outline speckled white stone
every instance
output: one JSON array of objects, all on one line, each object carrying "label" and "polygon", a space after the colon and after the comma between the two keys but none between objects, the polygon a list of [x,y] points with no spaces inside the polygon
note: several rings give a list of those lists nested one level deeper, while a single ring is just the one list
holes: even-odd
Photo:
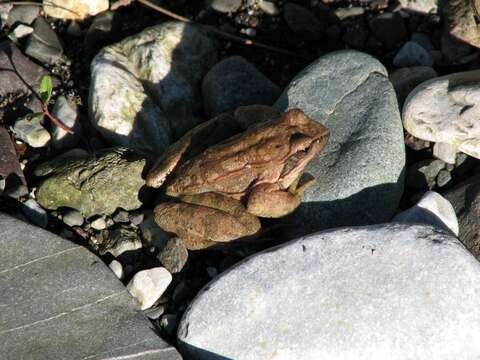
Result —
[{"label": "speckled white stone", "polygon": [[165,22],[160,25],[148,28],[137,34],[127,38],[116,44],[103,48],[93,60],[91,66],[92,78],[90,88],[89,101],[90,121],[103,136],[113,144],[130,147],[145,152],[160,154],[175,139],[179,137],[196,124],[197,120],[194,115],[201,105],[200,92],[200,81],[211,66],[215,64],[217,57],[215,41],[197,27],[179,22]]},{"label": "speckled white stone", "polygon": [[406,99],[403,110],[403,121],[405,129],[414,136],[421,139],[434,142],[442,142],[457,146],[458,150],[474,157],[480,158],[480,123],[478,119],[480,115],[480,70],[451,74],[426,81],[414,89]]},{"label": "speckled white stone", "polygon": [[46,14],[51,17],[65,19],[70,19],[81,20],[88,16],[92,16],[109,9],[109,0],[43,0],[43,8]]},{"label": "speckled white stone", "polygon": [[431,360],[474,359],[480,356],[480,264],[456,238],[429,226],[400,224],[386,224],[364,227],[346,228],[318,233],[256,255],[221,275],[204,288],[186,311],[179,327],[178,340],[187,358],[204,359],[295,359],[350,360]]}]

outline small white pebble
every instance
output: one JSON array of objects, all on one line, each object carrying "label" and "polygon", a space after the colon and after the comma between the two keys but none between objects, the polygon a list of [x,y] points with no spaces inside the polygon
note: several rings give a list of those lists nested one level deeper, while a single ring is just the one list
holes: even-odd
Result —
[{"label": "small white pebble", "polygon": [[90,224],[91,227],[96,230],[102,230],[106,228],[107,226],[107,224],[104,218],[102,217],[100,217],[98,218],[92,222]]},{"label": "small white pebble", "polygon": [[124,275],[123,268],[120,262],[116,260],[113,260],[109,265],[109,267],[112,271],[119,279],[123,279]]},{"label": "small white pebble", "polygon": [[154,305],[157,300],[158,300],[168,287],[172,280],[172,276],[164,267],[159,267],[141,271],[135,274],[131,281],[128,283],[127,288],[131,295],[137,299],[141,305],[141,310],[147,309]]}]

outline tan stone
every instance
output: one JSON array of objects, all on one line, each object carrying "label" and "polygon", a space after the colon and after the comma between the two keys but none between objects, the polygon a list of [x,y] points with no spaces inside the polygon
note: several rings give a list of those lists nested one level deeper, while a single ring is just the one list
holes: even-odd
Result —
[{"label": "tan stone", "polygon": [[109,0],[43,0],[43,8],[46,14],[51,17],[64,19],[81,20],[89,16],[92,16],[109,9]]}]

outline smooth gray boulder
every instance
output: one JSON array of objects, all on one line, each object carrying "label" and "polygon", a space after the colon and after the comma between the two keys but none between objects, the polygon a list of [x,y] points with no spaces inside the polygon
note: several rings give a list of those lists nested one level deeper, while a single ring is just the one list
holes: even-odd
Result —
[{"label": "smooth gray boulder", "polygon": [[149,321],[139,312],[139,306],[123,285],[103,262],[85,248],[38,228],[0,213],[0,290],[2,295],[0,319],[0,357],[5,360],[32,359],[90,359],[94,360],[107,359],[178,360],[182,358],[177,351],[157,336]]},{"label": "smooth gray boulder", "polygon": [[330,138],[326,147],[306,170],[316,177],[316,182],[306,193],[301,207],[293,214],[293,218],[303,226],[297,227],[304,233],[327,228],[350,225],[362,225],[385,222],[391,219],[396,210],[403,191],[405,156],[403,129],[395,93],[385,68],[375,58],[360,52],[348,50],[330,53],[322,57],[310,65],[292,80],[274,106],[281,110],[300,108],[310,117],[326,126],[330,131]]},{"label": "smooth gray boulder", "polygon": [[154,154],[161,154],[172,141],[177,139],[197,123],[196,115],[201,107],[200,87],[203,76],[217,62],[217,49],[215,41],[197,26],[176,22],[165,22],[159,25],[148,28],[139,33],[101,50],[92,61],[89,100],[90,119],[94,127],[112,144],[133,148],[138,151]]},{"label": "smooth gray boulder", "polygon": [[178,337],[180,348],[187,359],[313,359],[332,360],[345,359],[368,360],[430,360],[473,359],[480,356],[480,344],[477,340],[480,333],[480,264],[455,237],[430,226],[397,224],[385,224],[321,232],[257,254],[222,274],[204,288],[188,308],[179,326]]}]

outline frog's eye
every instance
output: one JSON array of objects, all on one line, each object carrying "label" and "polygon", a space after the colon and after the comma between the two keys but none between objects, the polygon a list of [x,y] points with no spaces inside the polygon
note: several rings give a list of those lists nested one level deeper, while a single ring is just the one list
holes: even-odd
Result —
[{"label": "frog's eye", "polygon": [[301,133],[294,133],[290,138],[290,143],[293,148],[301,150],[308,148],[311,142],[312,138]]}]

